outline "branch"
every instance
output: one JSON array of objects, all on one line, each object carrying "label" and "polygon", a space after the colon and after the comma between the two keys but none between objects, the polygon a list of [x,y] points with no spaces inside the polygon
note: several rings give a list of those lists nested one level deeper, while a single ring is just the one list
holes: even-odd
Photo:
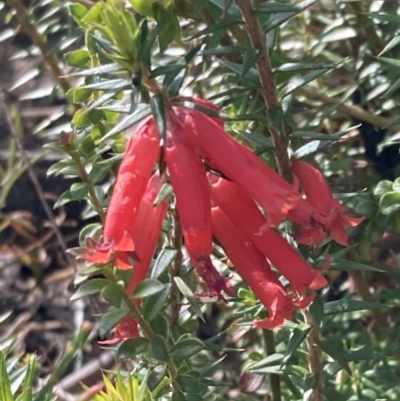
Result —
[{"label": "branch", "polygon": [[[250,0],[235,0],[242,13],[244,19],[247,25],[249,35],[253,48],[259,51],[259,56],[256,62],[256,66],[259,73],[261,84],[262,95],[264,99],[267,110],[277,109],[281,108],[273,75],[269,56],[266,44],[266,39],[258,20],[254,14]],[[291,170],[287,149],[287,145],[284,132],[280,132],[270,123],[268,127],[276,150],[275,155],[279,172],[283,175],[289,174]]]}]

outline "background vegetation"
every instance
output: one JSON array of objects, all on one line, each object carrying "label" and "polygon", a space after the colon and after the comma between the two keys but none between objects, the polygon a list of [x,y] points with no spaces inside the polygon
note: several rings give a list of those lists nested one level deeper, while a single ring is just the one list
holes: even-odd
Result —
[{"label": "background vegetation", "polygon": [[[399,156],[400,21],[398,0],[338,0],[244,1],[238,0],[108,1],[0,0],[0,144],[0,349],[0,401],[81,400],[265,400],[396,400],[400,397],[399,372],[399,258],[400,203]],[[336,196],[357,215],[366,217],[362,224],[350,231],[351,244],[347,248],[328,241],[318,248],[298,247],[305,257],[322,266],[325,255],[332,256],[328,287],[322,290],[307,311],[296,313],[297,323],[289,322],[272,333],[249,326],[260,305],[250,290],[237,280],[239,295],[225,304],[198,300],[193,294],[194,282],[190,264],[174,243],[172,214],[164,225],[164,239],[156,255],[150,278],[139,293],[145,300],[140,312],[148,323],[150,336],[126,340],[114,346],[103,347],[98,344],[127,313],[120,306],[123,294],[116,282],[127,277],[108,275],[106,286],[98,268],[81,268],[70,250],[85,245],[85,237],[94,235],[100,229],[130,127],[156,107],[149,97],[155,82],[170,96],[200,96],[221,107],[227,130],[269,164],[287,174],[277,146],[273,146],[270,131],[286,132],[287,154],[318,163]],[[223,271],[229,268],[218,246],[214,251]]]}]

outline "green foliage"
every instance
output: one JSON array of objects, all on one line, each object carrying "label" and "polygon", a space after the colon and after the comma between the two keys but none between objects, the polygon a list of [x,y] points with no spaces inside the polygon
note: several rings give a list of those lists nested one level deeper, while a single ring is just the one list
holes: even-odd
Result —
[{"label": "green foliage", "polygon": [[[55,209],[71,202],[85,202],[84,218],[97,216],[103,222],[117,168],[132,126],[152,112],[162,133],[166,133],[165,98],[201,95],[221,106],[227,130],[237,139],[250,146],[263,161],[275,167],[275,145],[269,136],[272,127],[288,140],[288,153],[317,163],[344,204],[366,219],[359,227],[350,229],[351,243],[348,249],[334,243],[322,243],[318,249],[299,247],[305,258],[318,263],[331,253],[330,287],[321,291],[310,308],[311,320],[297,311],[294,321],[277,330],[271,349],[260,332],[250,326],[255,317],[266,313],[254,295],[238,281],[238,296],[229,300],[216,317],[212,306],[198,297],[191,266],[183,260],[179,244],[171,236],[174,217],[172,209],[165,222],[163,243],[156,256],[149,276],[128,296],[124,289],[133,273],[116,271],[110,267],[81,266],[75,282],[80,285],[70,301],[98,295],[110,305],[99,321],[99,336],[106,336],[126,317],[137,319],[142,337],[122,339],[117,349],[117,359],[131,359],[137,368],[133,373],[118,372],[114,384],[104,375],[105,390],[92,397],[94,401],[228,399],[228,382],[240,387],[238,375],[224,359],[223,354],[247,374],[263,374],[267,378],[246,395],[247,400],[260,399],[273,390],[274,377],[280,376],[281,400],[309,399],[322,377],[325,400],[395,400],[400,396],[396,308],[398,304],[399,264],[396,248],[383,240],[400,232],[400,180],[396,167],[379,170],[385,150],[398,143],[399,120],[398,113],[400,80],[398,52],[400,19],[393,8],[373,1],[254,1],[256,16],[266,41],[279,105],[266,110],[257,63],[261,49],[251,43],[238,3],[228,0],[149,0],[75,2],[33,1],[26,20],[35,26],[45,42],[53,43],[50,50],[56,61],[66,61],[69,83],[65,89],[60,74],[51,90],[53,94],[62,88],[69,105],[34,128],[47,143],[46,152],[63,152],[63,158],[52,165],[47,174],[78,179],[56,201]],[[6,401],[37,401],[51,398],[53,382],[34,398],[36,360],[32,356],[25,360],[0,353],[0,399]],[[1,168],[0,208],[5,206],[10,190],[27,167],[18,157],[13,141],[6,166]],[[83,227],[74,254],[82,256],[87,239],[100,240],[100,222]],[[363,149],[369,146],[361,131],[369,123],[373,139],[381,134],[376,128],[387,130],[386,135],[376,146],[375,160]],[[199,338],[201,320],[209,319],[215,327],[209,338]],[[67,115],[73,129],[54,141],[61,119]],[[44,73],[32,69],[15,83],[15,89]],[[0,214],[1,231],[19,223],[14,216]],[[223,271],[231,267],[217,245],[213,251]],[[317,329],[316,354],[311,355],[307,339]],[[171,186],[165,185],[155,204],[172,195]],[[324,367],[317,373],[308,362],[316,356]],[[44,99],[50,94],[30,92],[25,99]],[[68,354],[56,376],[59,380],[72,356]],[[25,53],[35,53],[41,47],[34,40]],[[67,17],[62,24],[50,17],[57,12]],[[11,17],[17,12],[12,3],[6,10]],[[20,117],[15,109],[13,116],[16,125]],[[212,374],[223,371],[221,381]],[[60,40],[48,40],[58,32]],[[382,246],[385,256],[376,255]]]}]

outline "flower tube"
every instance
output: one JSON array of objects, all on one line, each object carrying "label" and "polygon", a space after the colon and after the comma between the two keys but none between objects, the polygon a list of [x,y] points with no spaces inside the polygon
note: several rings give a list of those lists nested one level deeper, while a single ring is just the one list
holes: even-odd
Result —
[{"label": "flower tube", "polygon": [[128,143],[124,158],[119,169],[116,182],[106,216],[103,239],[101,243],[88,248],[85,259],[95,263],[103,264],[113,262],[119,269],[128,269],[132,267],[129,259],[134,257],[135,246],[132,237],[131,230],[135,222],[140,202],[145,190],[153,168],[159,157],[160,151],[160,136],[153,117],[150,116],[139,124]]},{"label": "flower tube", "polygon": [[344,208],[340,201],[334,198],[330,189],[325,179],[320,171],[311,164],[292,157],[293,172],[299,180],[308,201],[301,200],[289,214],[289,218],[299,224],[299,231],[297,235],[300,242],[312,245],[318,242],[330,233],[333,239],[338,243],[345,246],[348,246],[348,236],[345,228],[357,226],[364,218],[359,218],[349,217],[344,215]]},{"label": "flower tube", "polygon": [[266,165],[260,168],[261,161],[247,148],[230,137],[218,123],[197,110],[176,107],[174,110],[185,125],[184,137],[192,146],[200,151],[207,162],[213,167],[245,190],[247,194],[261,205],[267,214],[268,218],[272,225],[276,226],[285,218],[290,209],[294,207],[300,196],[295,185],[292,186],[273,170]]},{"label": "flower tube", "polygon": [[224,212],[237,228],[247,236],[254,244],[258,249],[290,283],[293,290],[303,295],[308,288],[315,290],[327,285],[326,279],[320,276],[320,272],[310,267],[307,263],[289,243],[274,230],[270,228],[267,221],[257,207],[253,200],[249,197],[234,183],[222,178],[208,174],[210,183],[212,198],[215,203]]},{"label": "flower tube", "polygon": [[292,296],[286,293],[282,285],[272,271],[266,259],[254,246],[248,238],[223,212],[221,208],[217,207],[212,207],[212,223],[213,233],[222,245],[227,255],[235,267],[238,273],[244,280],[252,290],[269,313],[269,317],[260,321],[255,322],[256,326],[266,329],[272,329],[283,324],[285,319],[294,320],[293,303]]},{"label": "flower tube", "polygon": [[233,295],[234,291],[228,280],[220,275],[212,263],[210,256],[212,251],[211,206],[209,186],[204,165],[194,149],[183,141],[183,131],[188,129],[187,125],[182,125],[171,112],[167,132],[167,138],[165,152],[165,157],[171,181],[175,194],[177,207],[185,241],[185,245],[195,269],[208,286],[211,295],[223,299],[221,292]]},{"label": "flower tube", "polygon": [[[163,185],[163,180],[156,172],[148,182],[147,188],[139,206],[136,221],[131,232],[135,245],[135,251],[138,259],[134,264],[133,276],[127,288],[127,294],[132,295],[133,291],[137,284],[146,278],[161,231],[163,222],[165,218],[168,208],[168,200],[164,199],[160,204],[153,205]],[[140,300],[136,303],[140,305]]]}]

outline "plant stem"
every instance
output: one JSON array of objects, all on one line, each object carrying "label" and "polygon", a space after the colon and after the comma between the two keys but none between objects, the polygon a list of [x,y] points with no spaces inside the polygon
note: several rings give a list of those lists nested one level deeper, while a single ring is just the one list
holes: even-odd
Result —
[{"label": "plant stem", "polygon": [[78,154],[70,154],[72,159],[73,159],[77,166],[79,173],[82,182],[88,184],[88,190],[89,198],[96,211],[100,217],[103,224],[104,224],[105,218],[105,213],[97,197],[93,187],[90,182],[84,166]]},{"label": "plant stem", "polygon": [[39,32],[35,26],[28,21],[28,12],[23,3],[22,0],[10,0],[9,3],[14,9],[24,31],[29,35],[33,42],[39,49],[46,63],[49,67],[53,75],[56,79],[65,94],[71,87],[71,85],[68,78],[64,76],[63,72],[59,67],[59,62],[56,56],[52,51],[48,45],[45,39]]},{"label": "plant stem", "polygon": [[310,370],[316,377],[316,384],[313,390],[313,401],[323,401],[323,368],[320,349],[317,344],[320,338],[318,329],[314,320],[309,310],[304,308],[303,313],[306,322],[311,328],[311,329],[307,337],[307,341],[309,352],[309,366]]},{"label": "plant stem", "polygon": [[171,299],[171,324],[176,324],[178,320],[181,304],[181,300],[179,288],[178,288],[174,279],[175,276],[178,276],[182,265],[183,257],[181,247],[182,249],[182,229],[177,210],[175,210],[174,217],[174,227],[172,243],[174,248],[178,251],[173,262],[170,270],[171,280],[171,289],[170,293]]},{"label": "plant stem", "polygon": [[[259,22],[256,16],[249,0],[235,0],[242,13],[244,19],[247,25],[249,35],[253,48],[259,51],[259,55],[256,61],[256,65],[260,78],[263,96],[267,110],[275,109],[278,112],[281,108],[278,96],[267,47],[266,42],[266,36],[262,30]],[[275,147],[275,156],[279,172],[283,175],[289,175],[291,170],[287,149],[287,144],[282,126],[279,130],[272,124],[267,125]]]},{"label": "plant stem", "polygon": [[[263,330],[264,345],[266,352],[266,356],[272,355],[276,353],[274,338],[274,334],[272,330]],[[270,381],[272,397],[271,401],[281,401],[281,395],[280,380],[279,375],[273,374],[269,374]]]},{"label": "plant stem", "polygon": [[[329,97],[324,94],[320,92],[315,88],[303,87],[297,91],[307,99],[320,101],[322,103],[329,106],[336,105],[337,109],[357,119],[371,124],[381,128],[385,128],[390,122],[390,120],[386,118],[372,114],[371,112],[366,111],[359,107],[348,103],[345,103],[339,99]],[[389,130],[398,131],[400,130],[400,125],[396,124],[386,128]]]}]

